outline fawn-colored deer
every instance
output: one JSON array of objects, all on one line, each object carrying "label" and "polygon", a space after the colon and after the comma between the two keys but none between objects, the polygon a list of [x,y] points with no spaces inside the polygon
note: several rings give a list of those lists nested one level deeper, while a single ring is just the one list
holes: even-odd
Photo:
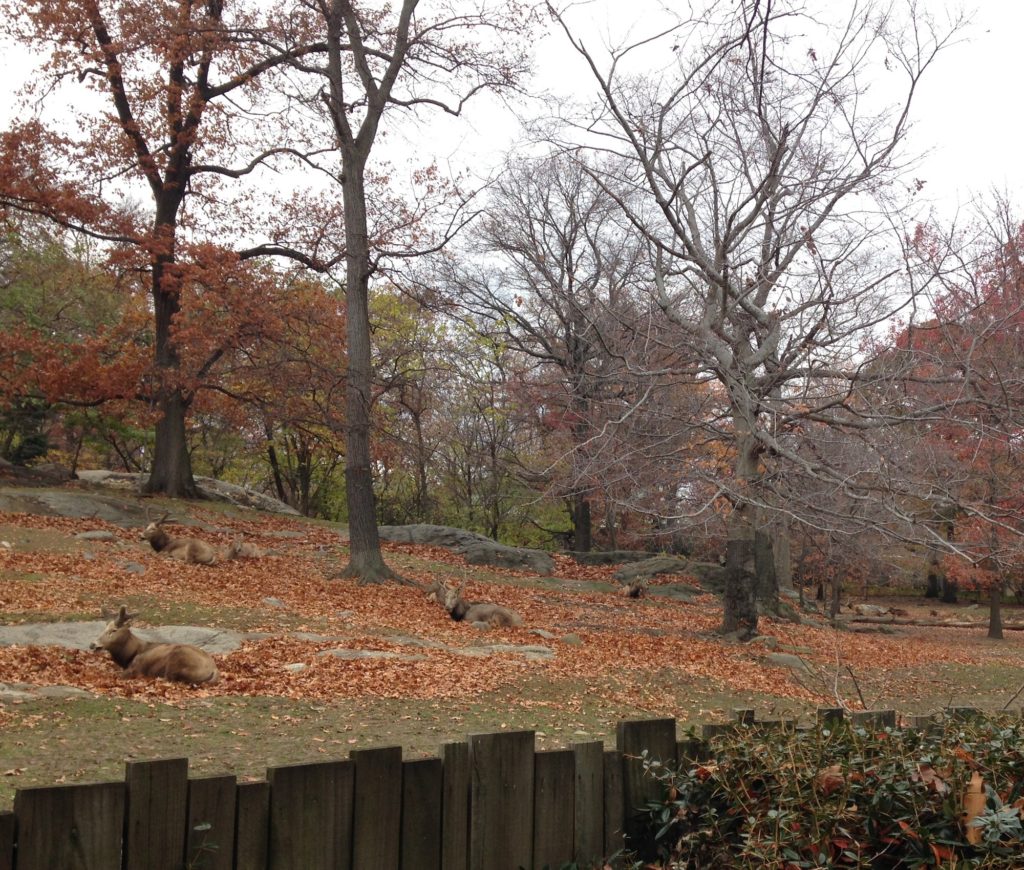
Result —
[{"label": "fawn-colored deer", "polygon": [[465,582],[456,587],[436,581],[426,592],[429,599],[441,604],[454,621],[465,621],[478,627],[513,627],[521,625],[523,621],[522,617],[513,610],[493,603],[467,601],[461,597]]},{"label": "fawn-colored deer", "polygon": [[168,534],[162,525],[170,516],[166,514],[160,519],[149,523],[142,532],[141,538],[149,542],[154,551],[164,554],[191,564],[200,564],[211,565],[218,561],[219,552],[215,547],[197,538],[185,537],[177,538]]},{"label": "fawn-colored deer", "polygon": [[115,662],[130,676],[147,676],[194,684],[205,684],[217,682],[219,676],[218,668],[209,653],[193,645],[145,641],[134,634],[130,628],[130,622],[136,614],[129,614],[125,605],[121,605],[118,612],[90,648],[94,650],[104,649],[108,651]]}]

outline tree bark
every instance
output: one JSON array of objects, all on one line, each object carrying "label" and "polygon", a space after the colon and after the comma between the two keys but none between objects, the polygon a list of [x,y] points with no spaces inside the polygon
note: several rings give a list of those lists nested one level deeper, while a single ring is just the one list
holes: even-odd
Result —
[{"label": "tree bark", "polygon": [[734,475],[738,491],[728,522],[726,560],[726,573],[723,594],[723,633],[738,633],[744,640],[756,634],[758,619],[757,596],[756,507],[745,497],[757,478],[757,444],[752,434],[753,429],[743,412],[733,414],[736,431],[736,452]]},{"label": "tree bark", "polygon": [[[755,591],[755,552],[752,523],[747,536],[743,523],[736,520],[734,510],[734,518],[730,525],[730,537],[727,542],[725,582],[723,596],[724,611],[722,633],[738,632],[742,640],[756,635],[758,615]],[[749,509],[748,506],[737,510]]]},{"label": "tree bark", "polygon": [[1003,582],[1000,580],[992,583],[989,592],[989,623],[987,637],[991,639],[1004,639],[1001,609],[1003,592]]},{"label": "tree bark", "polygon": [[350,560],[341,576],[356,578],[361,583],[376,583],[399,578],[384,562],[380,546],[373,481],[370,444],[372,385],[370,324],[368,306],[370,263],[364,180],[365,160],[349,154],[344,162],[345,168],[343,184],[346,248],[346,302],[347,354],[346,413],[346,492],[348,509]]},{"label": "tree bark", "polygon": [[194,480],[185,434],[186,411],[188,404],[179,390],[169,390],[161,399],[162,414],[156,423],[155,432],[155,450],[149,478],[142,488],[145,493],[159,493],[178,498],[199,498],[201,494]]},{"label": "tree bark", "polygon": [[[178,498],[198,498],[200,494],[194,480],[186,434],[186,418],[190,403],[178,382],[180,377],[180,360],[171,335],[173,320],[180,310],[178,287],[172,285],[170,268],[174,255],[174,223],[170,222],[156,229],[156,235],[167,238],[168,250],[162,253],[153,267],[152,282],[155,322],[154,361],[158,372],[157,405],[160,414],[155,427],[155,449],[149,478],[143,488],[145,493],[159,493]],[[177,211],[177,205],[173,203],[164,207]]]},{"label": "tree bark", "polygon": [[574,531],[574,549],[579,552],[589,552],[592,548],[592,524],[590,504],[583,493],[576,493],[573,498],[572,507],[572,515]]},{"label": "tree bark", "polygon": [[778,589],[793,589],[793,576],[790,537],[788,523],[783,519],[778,519],[770,527],[772,535],[772,546],[774,557],[774,568],[776,576]]}]

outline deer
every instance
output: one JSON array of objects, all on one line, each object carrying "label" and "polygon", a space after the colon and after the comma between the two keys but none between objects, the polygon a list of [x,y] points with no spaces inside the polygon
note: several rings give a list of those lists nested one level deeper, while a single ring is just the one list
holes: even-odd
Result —
[{"label": "deer", "polygon": [[230,560],[244,558],[250,558],[254,559],[261,558],[266,555],[266,551],[254,544],[248,542],[244,542],[241,538],[235,538],[229,546],[227,552],[227,559]]},{"label": "deer", "polygon": [[160,519],[149,523],[142,532],[141,538],[149,542],[153,550],[183,561],[189,564],[196,564],[213,565],[218,559],[218,550],[211,545],[196,538],[187,537],[177,538],[169,535],[162,525],[170,516],[166,514]]},{"label": "deer", "polygon": [[134,634],[130,627],[131,620],[138,615],[128,613],[126,605],[121,604],[117,614],[111,618],[102,634],[90,646],[91,651],[106,650],[128,676],[149,676],[196,685],[217,683],[219,677],[219,671],[211,655],[198,647],[186,644],[145,641]]},{"label": "deer", "polygon": [[522,617],[513,610],[496,604],[484,602],[470,602],[462,598],[462,592],[465,586],[464,582],[457,587],[450,586],[436,581],[427,594],[427,598],[440,602],[454,621],[466,621],[478,628],[493,627],[513,627],[521,625],[523,621]]}]

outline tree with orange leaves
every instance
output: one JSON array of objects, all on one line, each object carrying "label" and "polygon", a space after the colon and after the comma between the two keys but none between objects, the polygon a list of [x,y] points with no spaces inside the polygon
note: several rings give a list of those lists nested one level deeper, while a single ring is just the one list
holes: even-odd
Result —
[{"label": "tree with orange leaves", "polygon": [[[65,94],[74,104],[66,113],[52,113],[48,123],[32,114],[15,122],[0,138],[0,204],[6,211],[40,216],[105,243],[112,270],[121,275],[137,275],[148,284],[152,322],[151,370],[135,386],[156,411],[155,453],[145,490],[176,496],[197,495],[186,440],[186,417],[195,398],[196,379],[206,376],[226,349],[222,347],[187,348],[185,338],[206,334],[194,318],[216,301],[235,314],[249,292],[254,272],[242,261],[274,250],[260,245],[236,251],[231,242],[238,233],[242,205],[251,217],[252,202],[234,198],[229,183],[253,176],[272,159],[300,154],[301,124],[291,128],[296,141],[289,141],[286,123],[268,131],[258,111],[266,93],[264,82],[286,63],[323,48],[307,42],[293,23],[255,5],[167,0],[157,2],[78,0],[5,3],[5,37],[47,58],[40,77],[30,84],[26,97],[40,96],[38,106]],[[187,297],[204,301],[190,310]]]},{"label": "tree with orange leaves", "polygon": [[[1024,570],[1024,431],[1024,253],[1024,227],[1004,210],[997,220],[989,218],[984,236],[988,249],[960,261],[968,265],[954,272],[937,268],[943,287],[934,302],[934,317],[921,324],[906,328],[897,340],[897,347],[915,363],[904,390],[908,408],[934,409],[917,429],[922,437],[907,476],[917,475],[919,492],[927,489],[933,502],[944,505],[947,534],[935,535],[934,547],[945,553],[939,561],[949,576],[963,586],[987,591],[990,605],[989,637],[1002,638],[1001,602],[1008,583]],[[924,229],[918,237],[919,247],[937,249]]]}]

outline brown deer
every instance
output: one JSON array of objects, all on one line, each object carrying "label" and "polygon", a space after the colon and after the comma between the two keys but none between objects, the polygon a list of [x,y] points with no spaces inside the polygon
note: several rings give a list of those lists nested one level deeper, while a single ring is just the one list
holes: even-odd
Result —
[{"label": "brown deer", "polygon": [[229,546],[227,552],[227,559],[231,560],[245,558],[261,558],[266,555],[266,551],[254,544],[246,542],[239,538],[235,538]]},{"label": "brown deer", "polygon": [[141,538],[149,542],[153,550],[183,561],[189,564],[198,564],[213,565],[218,559],[218,550],[210,544],[196,538],[187,537],[177,538],[169,535],[162,525],[168,518],[170,514],[166,514],[160,519],[149,523],[142,532]]},{"label": "brown deer", "polygon": [[454,621],[465,621],[479,628],[488,627],[513,627],[521,625],[523,621],[522,617],[513,610],[496,604],[484,602],[471,602],[461,598],[465,583],[461,583],[457,588],[443,584],[433,593],[435,597],[443,591],[442,605]]},{"label": "brown deer", "polygon": [[149,676],[198,685],[218,682],[219,677],[218,668],[209,653],[195,646],[184,644],[152,642],[143,640],[131,632],[130,623],[136,614],[128,614],[126,605],[121,605],[117,614],[110,621],[101,636],[89,647],[94,650],[104,649],[108,651],[115,662],[130,676]]}]

